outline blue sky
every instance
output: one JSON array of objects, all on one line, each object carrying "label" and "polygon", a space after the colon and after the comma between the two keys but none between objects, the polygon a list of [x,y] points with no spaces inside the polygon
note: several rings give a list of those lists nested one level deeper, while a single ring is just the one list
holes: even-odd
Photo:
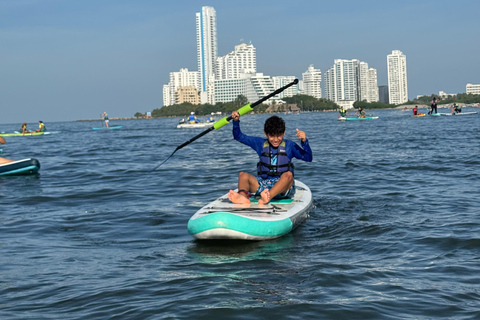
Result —
[{"label": "blue sky", "polygon": [[169,73],[181,69],[197,70],[196,50],[195,15],[204,6],[213,6],[217,13],[219,55],[225,55],[242,41],[250,42],[257,48],[257,71],[271,76],[288,75],[300,77],[311,63],[323,73],[332,66],[334,59],[358,59],[377,69],[379,86],[387,84],[386,56],[393,50],[400,50],[406,54],[408,79],[409,99],[421,94],[465,92],[466,83],[480,83],[480,17],[480,0],[384,1],[371,0],[355,1],[348,0],[326,1],[317,0],[233,1],[215,0],[207,1],[185,0],[169,1],[149,0],[0,0],[0,123],[45,122],[98,118],[102,112],[107,111],[111,117],[130,117],[136,112],[146,112],[162,106],[162,86],[168,82]]}]

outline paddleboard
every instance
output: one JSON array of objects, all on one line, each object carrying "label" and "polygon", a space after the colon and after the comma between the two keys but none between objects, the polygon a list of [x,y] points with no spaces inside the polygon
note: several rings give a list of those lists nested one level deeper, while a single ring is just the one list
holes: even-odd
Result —
[{"label": "paddleboard", "polygon": [[[107,129],[118,129],[123,128],[123,126],[111,126]],[[91,129],[96,130],[104,130],[108,128],[104,127],[94,127]]]},{"label": "paddleboard", "polygon": [[465,112],[457,113],[453,112],[455,113],[441,113],[442,116],[455,116],[470,115],[477,114],[477,112]]},{"label": "paddleboard", "polygon": [[177,126],[177,128],[202,128],[209,127],[213,126],[214,122],[205,122],[203,123],[196,123],[192,124],[188,123],[179,123]]},{"label": "paddleboard", "polygon": [[363,120],[372,120],[380,118],[378,116],[374,116],[374,117],[357,118],[350,118],[342,117],[338,118],[338,120],[342,121],[346,121]]},{"label": "paddleboard", "polygon": [[38,132],[34,132],[26,133],[24,134],[17,131],[13,133],[7,133],[3,134],[2,132],[1,136],[31,136],[46,135],[58,133],[60,133],[60,131],[56,131]]},{"label": "paddleboard", "polygon": [[426,115],[422,113],[423,114],[412,115],[412,117],[422,117],[426,116]]},{"label": "paddleboard", "polygon": [[33,158],[24,159],[4,164],[0,164],[0,176],[11,175],[23,175],[34,174],[38,172],[40,168],[40,164],[38,160]]},{"label": "paddleboard", "polygon": [[309,188],[302,182],[295,180],[295,193],[293,197],[288,199],[274,200],[265,205],[259,205],[257,199],[250,198],[251,204],[233,204],[228,198],[228,193],[208,204],[196,212],[190,219],[187,227],[189,232],[194,238],[203,240],[210,239],[258,240],[265,240],[277,238],[289,233],[308,217],[308,213],[314,208],[312,194]]},{"label": "paddleboard", "polygon": [[432,114],[428,114],[431,116],[441,116],[441,113],[434,113]]}]

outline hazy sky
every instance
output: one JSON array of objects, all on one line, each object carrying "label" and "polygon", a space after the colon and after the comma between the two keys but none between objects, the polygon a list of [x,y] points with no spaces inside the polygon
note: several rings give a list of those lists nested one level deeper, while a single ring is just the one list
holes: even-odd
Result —
[{"label": "hazy sky", "polygon": [[213,0],[207,1],[185,0],[0,0],[0,123],[45,122],[98,118],[104,110],[112,117],[131,117],[137,112],[146,112],[162,106],[162,86],[169,81],[169,73],[185,68],[197,71],[195,15],[204,6],[212,6],[216,9],[219,52],[220,57],[234,50],[234,46],[244,41],[253,44],[257,51],[257,71],[272,76],[286,75],[300,77],[311,63],[323,73],[333,65],[334,59],[358,59],[366,62],[378,71],[378,85],[387,85],[386,57],[393,50],[401,50],[407,57],[409,99],[421,94],[437,94],[440,90],[450,93],[463,93],[467,83],[480,83],[480,1],[476,0],[365,0],[361,1],[283,0],[266,1],[258,0]]}]

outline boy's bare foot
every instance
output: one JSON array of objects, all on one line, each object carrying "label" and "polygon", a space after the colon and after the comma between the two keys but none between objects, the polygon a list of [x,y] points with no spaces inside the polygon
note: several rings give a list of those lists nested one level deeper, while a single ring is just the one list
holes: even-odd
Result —
[{"label": "boy's bare foot", "polygon": [[249,204],[250,202],[250,200],[243,195],[238,193],[233,190],[230,190],[228,196],[229,200],[234,203],[237,204]]},{"label": "boy's bare foot", "polygon": [[261,205],[267,204],[270,200],[270,194],[269,189],[266,189],[262,191],[260,195],[261,197],[262,198],[258,200],[258,204]]}]

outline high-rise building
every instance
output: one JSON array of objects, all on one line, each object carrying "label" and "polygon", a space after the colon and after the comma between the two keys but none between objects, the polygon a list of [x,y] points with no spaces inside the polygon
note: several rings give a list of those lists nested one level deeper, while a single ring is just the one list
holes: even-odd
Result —
[{"label": "high-rise building", "polygon": [[480,84],[475,84],[467,83],[466,88],[466,93],[469,94],[480,95]]},{"label": "high-rise building", "polygon": [[[294,81],[297,78],[294,76],[273,76],[272,79],[275,90],[284,86]],[[299,92],[299,85],[297,84],[289,87],[283,91],[279,94],[278,93],[278,98],[283,99],[281,98],[288,97],[292,97],[298,94]]]},{"label": "high-rise building", "polygon": [[235,46],[235,50],[222,57],[218,57],[216,61],[216,68],[215,79],[239,79],[241,74],[256,74],[256,49],[252,44],[248,44],[242,43],[242,44]]},{"label": "high-rise building", "polygon": [[335,102],[348,101],[353,106],[353,101],[361,101],[374,102],[378,101],[377,73],[375,68],[369,68],[368,63],[360,61],[356,59],[351,60],[335,59],[334,64],[325,74],[325,97],[330,100]]},{"label": "high-rise building", "polygon": [[389,92],[389,104],[399,104],[404,103],[408,101],[407,71],[406,60],[406,56],[399,50],[393,50],[391,54],[387,55],[388,86]]},{"label": "high-rise building", "polygon": [[367,77],[367,90],[366,101],[369,102],[378,102],[379,100],[379,93],[377,81],[377,70],[374,68],[368,68]]},{"label": "high-rise building", "polygon": [[335,59],[334,64],[325,74],[325,98],[335,102],[342,101],[354,101],[358,100],[358,73],[357,66],[360,62],[356,59],[352,60]]},{"label": "high-rise building", "polygon": [[179,103],[178,98],[177,92],[179,88],[184,87],[193,87],[198,90],[198,85],[199,73],[196,71],[190,71],[186,68],[182,68],[179,72],[170,72],[170,80],[168,84],[164,85],[163,92],[163,106],[173,105]]},{"label": "high-rise building", "polygon": [[386,85],[380,85],[382,86],[378,86],[379,98],[379,102],[380,102],[388,104],[389,102],[388,90],[388,86]]},{"label": "high-rise building", "polygon": [[320,98],[322,98],[321,83],[321,70],[319,69],[315,69],[313,65],[310,65],[306,71],[306,72],[302,73],[303,87],[303,94],[309,95],[319,99]]},{"label": "high-rise building", "polygon": [[216,17],[216,12],[213,7],[205,6],[196,14],[197,51],[198,71],[200,74],[200,82],[199,87],[201,95],[201,102],[205,104],[208,100],[208,95],[207,93],[209,84],[213,85],[212,82],[215,78],[215,65],[218,53],[218,51]]},{"label": "high-rise building", "polygon": [[[235,100],[240,94],[246,97],[248,101],[252,103],[268,95],[275,90],[272,78],[261,73],[254,74],[241,74],[239,79],[230,79],[214,80],[214,95],[215,99],[211,104],[215,104],[219,102],[230,102]],[[278,97],[272,97],[263,103],[268,104],[274,100],[278,100]]]}]

